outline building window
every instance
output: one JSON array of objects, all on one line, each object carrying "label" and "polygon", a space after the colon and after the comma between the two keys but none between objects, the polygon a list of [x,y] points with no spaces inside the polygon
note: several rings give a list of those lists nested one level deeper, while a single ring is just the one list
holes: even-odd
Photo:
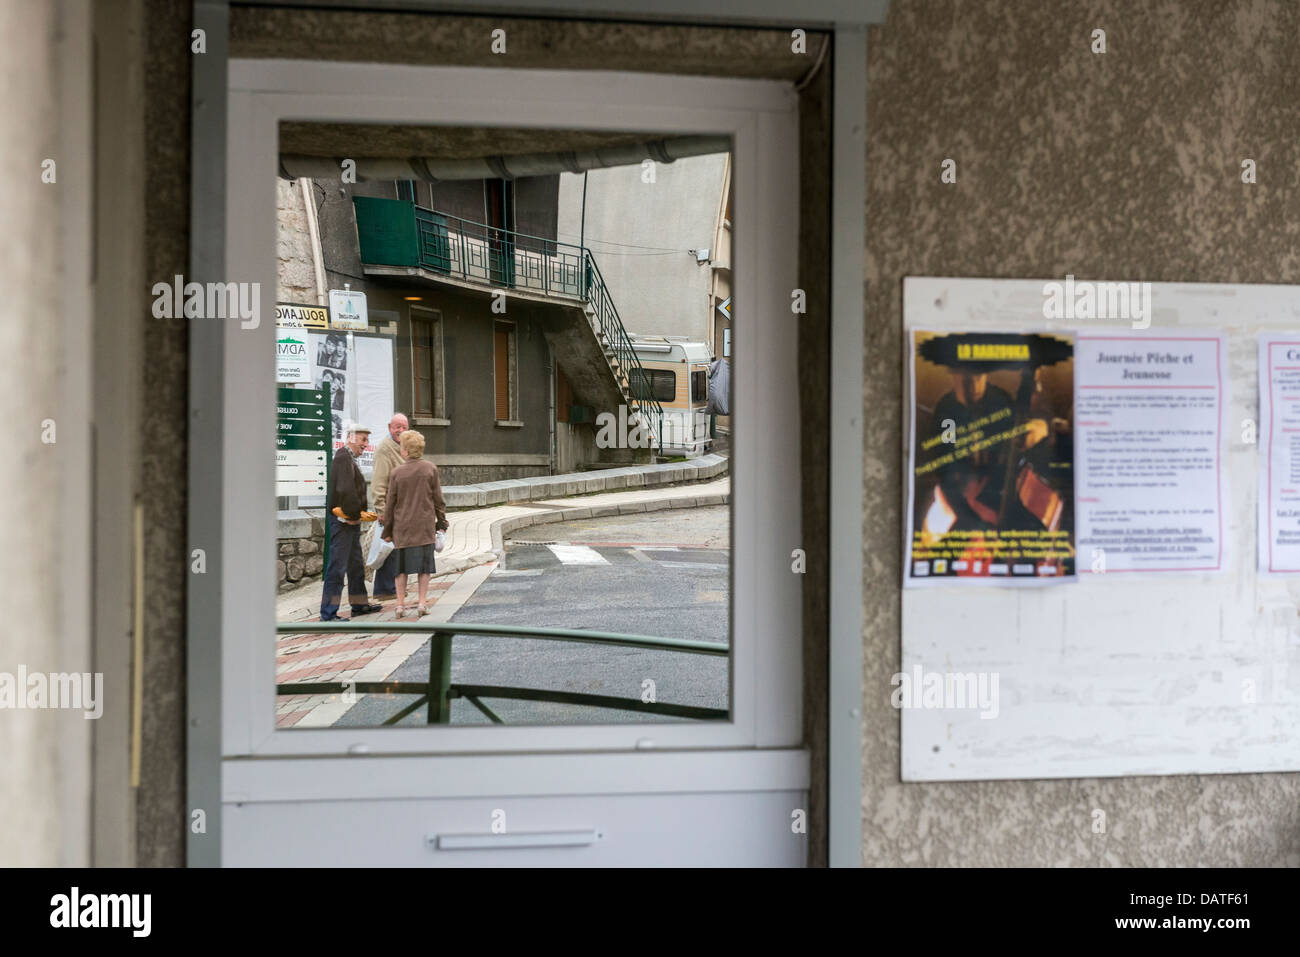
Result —
[{"label": "building window", "polygon": [[416,202],[416,183],[413,181],[397,181],[397,199],[412,202]]},{"label": "building window", "polygon": [[654,400],[660,402],[673,402],[676,397],[676,374],[673,370],[641,369],[631,368],[629,376],[629,384],[632,397],[639,400]]},{"label": "building window", "polygon": [[514,323],[496,321],[494,325],[494,417],[498,424],[518,424],[517,347],[516,327]]},{"label": "building window", "polygon": [[410,313],[413,391],[412,389],[413,414],[418,417],[446,419],[442,316],[439,312],[412,306]]}]

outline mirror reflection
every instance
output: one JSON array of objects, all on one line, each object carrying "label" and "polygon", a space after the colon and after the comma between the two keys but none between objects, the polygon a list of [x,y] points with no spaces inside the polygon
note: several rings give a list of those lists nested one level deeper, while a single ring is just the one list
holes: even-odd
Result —
[{"label": "mirror reflection", "polygon": [[276,725],[280,728],[726,721],[730,708],[731,162],[728,137],[656,133],[283,123],[277,184]]}]

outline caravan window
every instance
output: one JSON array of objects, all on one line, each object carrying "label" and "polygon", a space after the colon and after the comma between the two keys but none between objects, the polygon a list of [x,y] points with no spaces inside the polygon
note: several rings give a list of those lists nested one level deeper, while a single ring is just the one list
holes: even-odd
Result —
[{"label": "caravan window", "polygon": [[630,370],[629,382],[633,396],[638,399],[651,399],[661,402],[673,402],[676,396],[676,373],[671,370],[639,370],[634,368]]},{"label": "caravan window", "polygon": [[708,375],[707,370],[700,369],[691,372],[691,403],[707,402],[708,398]]}]

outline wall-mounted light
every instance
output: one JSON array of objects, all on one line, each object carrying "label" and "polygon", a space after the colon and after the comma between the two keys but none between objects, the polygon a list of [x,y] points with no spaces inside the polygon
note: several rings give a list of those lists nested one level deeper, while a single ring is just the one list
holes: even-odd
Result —
[{"label": "wall-mounted light", "polygon": [[411,302],[422,301],[423,297],[417,296],[406,296],[408,297],[403,297],[405,301],[413,301]]}]

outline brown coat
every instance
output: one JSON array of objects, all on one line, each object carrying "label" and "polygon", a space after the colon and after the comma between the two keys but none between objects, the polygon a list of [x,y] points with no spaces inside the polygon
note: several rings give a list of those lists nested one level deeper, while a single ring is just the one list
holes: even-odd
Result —
[{"label": "brown coat", "polygon": [[398,443],[389,436],[385,436],[375,449],[372,479],[370,486],[375,511],[382,514],[386,503],[387,488],[392,471],[406,463]]},{"label": "brown coat", "polygon": [[385,538],[399,548],[422,546],[434,543],[436,530],[445,530],[448,526],[437,467],[431,461],[421,458],[407,462],[393,470],[389,477],[385,509],[382,519]]}]

